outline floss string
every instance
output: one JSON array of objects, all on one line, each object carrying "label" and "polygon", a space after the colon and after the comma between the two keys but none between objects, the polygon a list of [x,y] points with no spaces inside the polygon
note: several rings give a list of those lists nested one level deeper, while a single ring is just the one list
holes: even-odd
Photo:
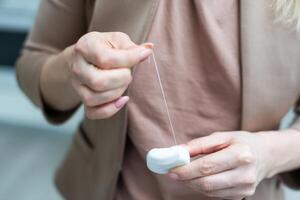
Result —
[{"label": "floss string", "polygon": [[160,89],[164,103],[166,111],[169,124],[175,145],[177,145],[177,141],[175,132],[173,124],[169,110],[169,109],[166,96],[165,93],[162,82],[159,70],[159,66],[158,65],[155,57],[154,50],[153,51],[152,56],[156,72],[156,73],[158,80],[160,88]]}]

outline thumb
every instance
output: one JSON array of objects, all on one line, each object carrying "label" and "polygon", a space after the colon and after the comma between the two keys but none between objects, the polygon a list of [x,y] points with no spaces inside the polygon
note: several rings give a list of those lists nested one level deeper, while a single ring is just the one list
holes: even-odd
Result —
[{"label": "thumb", "polygon": [[122,68],[130,68],[146,59],[152,54],[153,44],[149,43],[147,43],[137,46],[132,46],[126,49],[119,49],[107,48],[106,50],[106,54],[103,55],[102,56],[102,60],[103,60],[107,61],[100,64],[101,68],[107,69]]},{"label": "thumb", "polygon": [[225,148],[226,147],[228,147],[231,143],[231,134],[229,134],[225,132],[221,132],[219,133],[215,133],[211,135],[195,139],[187,143],[185,146],[189,152],[191,156],[192,157],[197,156],[201,154],[207,154],[215,152]]}]

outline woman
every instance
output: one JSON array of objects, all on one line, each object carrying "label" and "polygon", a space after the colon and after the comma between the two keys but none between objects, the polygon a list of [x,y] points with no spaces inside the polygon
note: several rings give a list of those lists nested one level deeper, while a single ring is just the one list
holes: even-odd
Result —
[{"label": "woman", "polygon": [[[299,176],[300,152],[298,145],[300,138],[298,117],[289,129],[277,130],[282,117],[298,100],[300,89],[300,45],[295,28],[299,22],[299,0],[253,1],[221,0],[186,1],[150,0],[146,1],[136,0],[117,1],[111,0],[43,0],[35,25],[27,40],[22,54],[17,64],[17,73],[20,86],[31,100],[42,109],[48,120],[53,123],[61,123],[67,120],[82,103],[86,116],[80,126],[70,150],[57,173],[56,182],[65,199],[104,199],[173,199],[233,199],[276,200],[282,199],[281,181],[294,188],[300,188]],[[193,158],[190,164],[173,169],[165,176],[157,176],[146,169],[144,158],[150,148],[174,145],[167,121],[151,55],[153,50],[155,43],[155,55],[160,68],[178,143],[183,144]],[[134,81],[130,70],[136,65]],[[274,23],[276,15],[280,22]],[[149,58],[151,62],[141,62]],[[130,93],[126,92],[130,83]]]}]

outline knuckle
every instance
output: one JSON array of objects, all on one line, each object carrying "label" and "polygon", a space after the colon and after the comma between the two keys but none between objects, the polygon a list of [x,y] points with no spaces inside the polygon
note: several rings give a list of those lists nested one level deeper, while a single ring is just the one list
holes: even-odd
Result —
[{"label": "knuckle", "polygon": [[181,169],[176,171],[176,175],[177,174],[179,179],[181,180],[185,180],[189,178],[187,177],[190,177],[190,173],[188,169],[184,168]]},{"label": "knuckle", "polygon": [[90,32],[84,35],[80,38],[79,39],[76,43],[74,47],[75,52],[82,53],[87,49],[85,48],[88,48],[90,44],[94,42],[98,39],[99,39],[99,36],[101,36],[101,33],[97,32]]},{"label": "knuckle", "polygon": [[95,54],[95,64],[97,67],[104,68],[108,61],[107,61],[105,56],[103,55],[106,55],[102,52],[97,52],[99,53]]},{"label": "knuckle", "polygon": [[254,155],[253,155],[249,146],[247,145],[243,145],[242,147],[241,145],[240,151],[236,154],[238,155],[236,155],[239,162],[243,164],[248,164],[253,163],[255,159],[254,160]]},{"label": "knuckle", "polygon": [[100,65],[100,67],[106,69],[110,67],[114,62],[114,58],[110,55],[107,53],[102,53],[102,55],[98,54],[97,57],[97,61]]},{"label": "knuckle", "polygon": [[211,193],[213,191],[213,187],[212,186],[209,182],[205,180],[201,180],[201,182],[200,180],[198,184],[200,189],[200,190],[206,193]]},{"label": "knuckle", "polygon": [[90,79],[90,84],[93,89],[98,90],[104,90],[106,86],[106,82],[104,78],[97,77],[99,78],[94,77]]},{"label": "knuckle", "polygon": [[211,175],[212,174],[214,170],[213,166],[209,160],[205,159],[204,159],[201,163],[200,173],[205,176]]},{"label": "knuckle", "polygon": [[86,47],[88,38],[88,34],[83,36],[77,41],[77,42],[74,47],[75,52],[80,53],[82,53]]},{"label": "knuckle", "polygon": [[75,44],[74,49],[76,53],[81,53],[83,49],[83,44],[82,40],[84,39],[80,38],[82,39],[78,39],[80,40]]}]

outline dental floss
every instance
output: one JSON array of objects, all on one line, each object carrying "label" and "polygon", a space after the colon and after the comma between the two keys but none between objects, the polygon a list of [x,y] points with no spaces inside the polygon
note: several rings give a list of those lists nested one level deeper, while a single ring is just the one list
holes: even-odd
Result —
[{"label": "dental floss", "polygon": [[158,79],[159,84],[163,99],[164,102],[167,115],[167,116],[171,130],[171,131],[175,145],[177,145],[177,141],[175,132],[171,118],[170,113],[168,107],[167,100],[162,83],[158,64],[157,64],[154,52],[153,50],[152,56],[154,63],[155,68],[157,77]]}]

